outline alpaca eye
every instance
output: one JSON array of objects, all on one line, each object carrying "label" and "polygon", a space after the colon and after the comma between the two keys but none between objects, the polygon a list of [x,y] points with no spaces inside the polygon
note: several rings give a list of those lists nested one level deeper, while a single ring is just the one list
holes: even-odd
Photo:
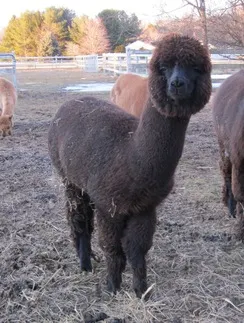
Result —
[{"label": "alpaca eye", "polygon": [[202,69],[201,68],[197,66],[193,66],[194,71],[200,74],[202,73]]},{"label": "alpaca eye", "polygon": [[164,65],[160,64],[159,69],[161,72],[165,72],[167,68],[166,65]]}]

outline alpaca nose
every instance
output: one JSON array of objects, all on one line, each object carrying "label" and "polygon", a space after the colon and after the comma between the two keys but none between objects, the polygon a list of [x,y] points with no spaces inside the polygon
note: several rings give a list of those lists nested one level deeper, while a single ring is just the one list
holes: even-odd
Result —
[{"label": "alpaca nose", "polygon": [[179,88],[184,86],[185,85],[185,81],[184,83],[183,79],[176,77],[178,78],[176,78],[171,82],[171,86],[175,88]]}]

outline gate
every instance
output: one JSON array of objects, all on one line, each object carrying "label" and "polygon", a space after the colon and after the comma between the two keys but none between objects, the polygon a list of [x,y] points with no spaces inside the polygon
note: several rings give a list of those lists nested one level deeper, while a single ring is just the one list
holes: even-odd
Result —
[{"label": "gate", "polygon": [[0,53],[0,74],[11,74],[12,76],[12,81],[16,89],[17,89],[16,72],[16,62],[15,55],[12,53]]}]

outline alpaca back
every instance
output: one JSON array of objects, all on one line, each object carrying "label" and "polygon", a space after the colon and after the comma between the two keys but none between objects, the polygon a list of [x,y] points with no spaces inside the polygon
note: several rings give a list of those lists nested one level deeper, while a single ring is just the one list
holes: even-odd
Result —
[{"label": "alpaca back", "polygon": [[2,116],[7,115],[12,116],[14,113],[14,108],[16,104],[17,98],[17,93],[13,84],[8,80],[2,77],[0,77],[0,101],[2,110],[1,114]]},{"label": "alpaca back", "polygon": [[223,145],[225,150],[230,154],[230,149],[236,152],[240,153],[244,156],[244,152],[241,153],[241,148],[243,146],[244,130],[244,71],[242,70],[234,74],[224,81],[214,96],[212,102],[213,115],[215,128],[219,141]]},{"label": "alpaca back", "polygon": [[149,95],[148,90],[148,79],[138,75],[130,74],[120,75],[111,91],[110,97],[112,102],[127,112],[136,116],[139,117],[141,114],[147,101]]}]

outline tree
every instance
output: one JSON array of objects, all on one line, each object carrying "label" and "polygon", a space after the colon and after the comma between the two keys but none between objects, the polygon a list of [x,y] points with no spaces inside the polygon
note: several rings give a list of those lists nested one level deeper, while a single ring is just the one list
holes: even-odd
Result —
[{"label": "tree", "polygon": [[85,34],[86,22],[88,21],[88,17],[86,16],[83,16],[79,17],[75,17],[72,22],[71,27],[69,27],[70,39],[71,37],[72,42],[78,45],[79,46],[83,41]]},{"label": "tree", "polygon": [[106,29],[101,19],[99,18],[93,20],[89,19],[85,21],[84,35],[83,40],[80,47],[83,54],[100,54],[108,51],[110,45],[108,40],[107,33]]},{"label": "tree", "polygon": [[228,0],[226,4],[224,9],[221,9],[212,16],[210,17],[209,21],[210,29],[209,27],[211,41],[214,45],[224,47],[228,47],[243,48],[244,46],[244,0]]},{"label": "tree", "polygon": [[70,26],[71,27],[73,20],[76,16],[75,12],[67,8],[60,8],[61,11],[62,9],[62,17],[66,24],[66,25],[67,30]]},{"label": "tree", "polygon": [[5,31],[5,29],[1,29],[3,30],[0,30],[0,44],[2,42]]},{"label": "tree", "polygon": [[121,10],[106,9],[99,13],[98,17],[102,19],[104,25],[107,31],[109,42],[110,40],[111,49],[114,50],[116,46],[123,45],[127,45],[129,41],[133,41],[140,35],[141,31],[140,26],[140,22],[135,14],[127,15],[125,11]]},{"label": "tree", "polygon": [[176,18],[170,18],[162,20],[157,22],[157,28],[160,33],[161,34],[168,33],[172,32],[179,33],[186,36],[194,37],[200,40],[203,38],[202,28],[200,27],[199,20],[192,14],[188,15],[187,15],[180,18],[174,17]]},{"label": "tree", "polygon": [[60,55],[60,50],[58,42],[55,36],[49,31],[45,31],[41,33],[40,40],[38,48],[38,56],[53,56]]},{"label": "tree", "polygon": [[[46,9],[43,13],[26,11],[18,18],[13,16],[8,25],[5,31],[1,45],[1,51],[15,51],[16,55],[27,56],[36,56],[39,52],[62,54],[65,50],[66,44],[70,39],[70,33],[69,31],[72,24],[72,21],[75,17],[74,12],[66,8],[59,8],[51,7]],[[47,48],[47,44],[51,45],[50,49]]]},{"label": "tree", "polygon": [[145,42],[151,43],[152,42],[156,40],[160,37],[160,32],[157,26],[152,24],[148,24],[143,30],[139,38]]},{"label": "tree", "polygon": [[43,21],[42,30],[51,32],[58,42],[61,53],[65,50],[66,41],[70,40],[70,36],[69,29],[72,23],[72,19],[75,17],[74,13],[68,9],[62,8],[51,7],[46,9],[43,15]]},{"label": "tree", "polygon": [[206,11],[205,0],[183,0],[186,4],[192,6],[197,12],[200,18],[200,20],[203,32],[203,45],[208,48],[208,37],[207,20]]},{"label": "tree", "polygon": [[8,25],[5,31],[2,42],[1,46],[1,50],[6,52],[11,51],[15,51],[16,55],[25,56],[34,56],[37,54],[37,50],[42,22],[42,16],[40,12],[31,12],[27,11],[18,18],[13,16]]},{"label": "tree", "polygon": [[66,43],[66,48],[65,55],[72,56],[76,56],[81,54],[80,46],[76,44],[71,41],[70,41]]},{"label": "tree", "polygon": [[[207,20],[206,9],[205,0],[182,0],[183,5],[180,7],[175,9],[170,12],[166,12],[163,8],[162,6],[161,10],[162,12],[161,16],[162,15],[168,14],[169,15],[178,10],[181,9],[186,6],[191,7],[196,11],[200,20],[198,22],[199,25],[201,26],[202,32],[197,34],[201,34],[201,39],[203,42],[204,46],[208,48],[208,35]],[[188,17],[189,17],[193,15],[188,15]],[[181,21],[181,20],[179,17],[178,19]]]}]

